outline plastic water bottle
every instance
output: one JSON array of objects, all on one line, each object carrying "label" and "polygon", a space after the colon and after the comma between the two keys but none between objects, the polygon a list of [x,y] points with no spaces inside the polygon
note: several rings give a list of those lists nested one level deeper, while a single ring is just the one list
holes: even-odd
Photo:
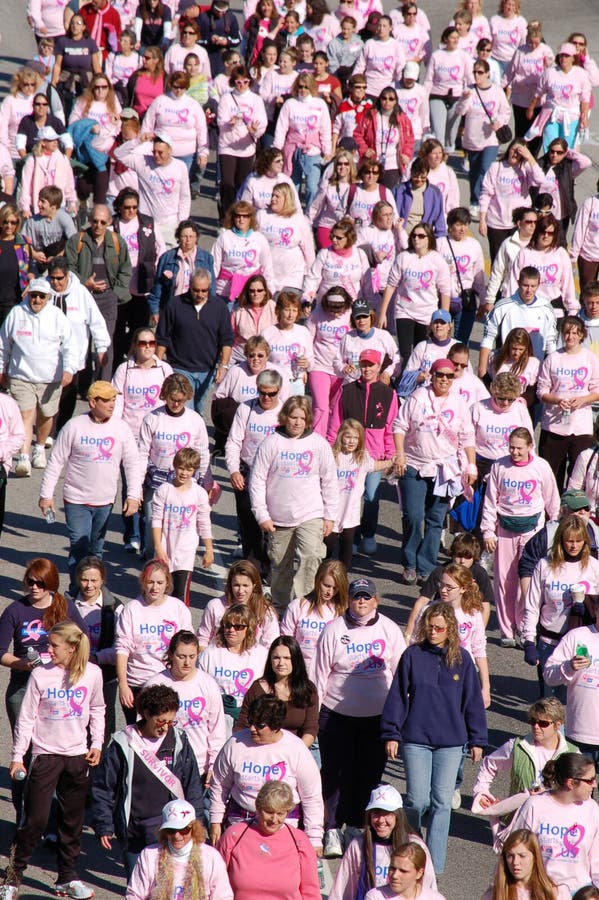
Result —
[{"label": "plastic water bottle", "polygon": [[42,660],[37,650],[33,647],[29,647],[27,650],[27,660],[32,666],[34,668],[42,665]]},{"label": "plastic water bottle", "polygon": [[571,416],[571,410],[570,408],[566,408],[562,410],[561,419],[562,422],[568,424]]},{"label": "plastic water bottle", "polygon": [[48,508],[45,513],[45,520],[47,525],[51,525],[56,522],[56,518],[54,510],[52,508]]},{"label": "plastic water bottle", "polygon": [[27,775],[27,773],[23,770],[21,769],[16,771],[13,777],[14,782],[15,781],[22,781],[26,779]]},{"label": "plastic water bottle", "polygon": [[318,858],[317,863],[317,869],[319,882],[319,886],[321,893],[325,888],[325,878],[324,865],[322,859]]}]

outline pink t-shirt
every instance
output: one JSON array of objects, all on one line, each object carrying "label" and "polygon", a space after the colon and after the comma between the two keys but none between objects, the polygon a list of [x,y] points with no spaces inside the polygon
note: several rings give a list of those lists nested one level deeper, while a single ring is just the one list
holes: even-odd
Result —
[{"label": "pink t-shirt", "polygon": [[282,329],[277,325],[270,326],[263,331],[262,335],[271,348],[269,363],[275,363],[285,374],[288,379],[292,379],[292,366],[299,358],[306,357],[310,363],[309,368],[312,368],[314,356],[312,336],[304,325],[294,324],[291,329]]},{"label": "pink t-shirt", "polygon": [[172,368],[167,362],[154,357],[154,364],[148,368],[144,368],[135,364],[133,359],[129,359],[118,367],[113,376],[112,383],[119,393],[116,399],[115,415],[121,417],[131,430],[137,440],[139,436],[141,425],[146,414],[162,403],[159,398],[162,385],[166,377],[172,374]]},{"label": "pink t-shirt", "polygon": [[170,571],[193,571],[199,538],[212,539],[212,533],[208,494],[204,488],[193,481],[189,490],[184,491],[169,482],[164,482],[155,492],[152,501],[152,528],[160,527],[162,532],[162,544],[168,558]]},{"label": "pink t-shirt", "polygon": [[534,266],[540,273],[539,293],[552,300],[562,297],[564,307],[569,315],[576,315],[580,307],[576,294],[572,269],[571,261],[565,248],[559,247],[549,251],[536,250],[530,247],[524,247],[517,255],[511,267],[508,290],[509,294],[514,294],[518,289],[518,277],[523,267]]},{"label": "pink t-shirt", "polygon": [[542,514],[544,510],[549,520],[557,519],[560,507],[560,499],[554,474],[546,460],[534,455],[524,467],[513,464],[510,457],[507,456],[499,459],[493,464],[488,478],[481,523],[481,530],[485,539],[496,536],[499,515],[527,517],[540,514],[540,524],[542,524]]},{"label": "pink t-shirt", "polygon": [[333,366],[334,361],[339,352],[340,345],[344,337],[352,329],[350,320],[351,310],[346,310],[338,316],[333,317],[330,313],[325,312],[320,303],[309,317],[306,327],[312,336],[314,351],[314,360],[313,371],[325,372],[331,375],[335,374]]},{"label": "pink t-shirt", "polygon": [[572,259],[576,259],[580,254],[585,260],[591,261],[599,258],[599,197],[595,196],[585,198],[579,208],[576,218],[571,242],[570,255]]},{"label": "pink t-shirt", "polygon": [[366,477],[369,472],[373,471],[374,461],[368,453],[365,460],[360,464],[355,461],[354,454],[339,453],[336,460],[337,475],[340,498],[338,516],[333,529],[337,533],[341,533],[344,529],[357,527],[360,523],[361,509],[361,503]]},{"label": "pink t-shirt", "polygon": [[522,632],[525,640],[536,642],[537,626],[539,622],[546,629],[557,634],[562,634],[567,630],[572,601],[571,589],[573,584],[580,583],[585,585],[585,594],[594,595],[599,593],[599,562],[591,556],[587,565],[584,569],[579,562],[570,562],[566,561],[556,568],[552,568],[548,558],[541,559],[535,567],[526,596]]},{"label": "pink t-shirt", "polygon": [[578,117],[581,102],[589,102],[591,97],[591,91],[589,78],[583,67],[575,66],[567,73],[555,66],[544,71],[539,83],[539,92],[545,96],[544,106],[553,109],[566,110]]},{"label": "pink t-shirt", "polygon": [[[562,399],[569,400],[592,393],[599,392],[599,361],[594,353],[586,347],[581,347],[577,353],[571,354],[561,350],[553,351],[542,363],[537,384],[537,395],[540,399],[546,394],[553,394]],[[593,414],[592,407],[588,405],[571,411],[569,416],[564,417],[563,412],[557,404],[544,404],[541,425],[542,429],[561,435],[591,435],[593,431]]]},{"label": "pink t-shirt", "polygon": [[427,67],[426,74],[423,85],[429,95],[447,95],[451,91],[454,97],[459,98],[472,78],[472,60],[461,50],[450,51],[443,49],[437,49],[432,55]]},{"label": "pink t-shirt", "polygon": [[527,31],[527,21],[521,16],[517,15],[511,18],[506,18],[501,15],[493,15],[489,22],[492,41],[492,57],[500,62],[507,63],[511,60],[518,47],[525,42]]},{"label": "pink t-shirt", "polygon": [[295,637],[299,645],[308,669],[309,677],[311,678],[317,643],[320,635],[329,622],[333,621],[337,617],[334,607],[324,604],[320,615],[315,608],[311,613],[309,609],[309,602],[304,598],[295,598],[287,607],[281,623],[281,634]]},{"label": "pink t-shirt", "polygon": [[[214,639],[228,606],[225,596],[210,599],[205,608],[200,625],[197,631],[197,636],[201,647],[207,647]],[[263,623],[258,623],[256,633],[256,642],[268,649],[272,643],[280,634],[278,621],[274,610],[269,610]]]},{"label": "pink t-shirt", "polygon": [[550,47],[544,43],[540,43],[538,47],[532,48],[525,44],[517,49],[508,66],[505,77],[507,87],[511,88],[512,93],[510,99],[513,105],[527,108],[534,96],[538,94],[540,81],[548,63],[553,64],[554,56]]},{"label": "pink t-shirt", "polygon": [[471,410],[472,419],[475,431],[475,446],[477,454],[485,459],[496,460],[508,454],[509,436],[516,427],[526,427],[532,434],[534,430],[525,401],[520,397],[506,408],[495,408],[492,398],[488,398],[475,403]]},{"label": "pink t-shirt", "polygon": [[415,253],[405,250],[398,255],[390,271],[387,286],[396,288],[394,319],[408,318],[427,325],[432,314],[439,307],[439,295],[450,296],[451,282],[449,268],[441,254],[433,250],[420,257]]},{"label": "pink t-shirt", "polygon": [[192,623],[190,611],[183,602],[174,597],[168,596],[160,604],[147,602],[140,596],[127,604],[117,621],[115,636],[115,648],[118,655],[127,655],[127,681],[131,687],[143,685],[149,678],[163,670],[165,653],[174,634],[181,629],[192,630]]},{"label": "pink t-shirt", "polygon": [[[565,731],[572,740],[587,744],[597,745],[599,741],[599,636],[597,628],[593,626],[576,628],[565,634],[546,663],[543,674],[545,682],[551,686],[562,684],[567,685],[567,701]],[[576,670],[572,668],[571,661],[580,646],[587,647],[590,664],[587,668]]]},{"label": "pink t-shirt", "polygon": [[199,668],[213,677],[222,694],[232,696],[235,700],[237,706],[241,707],[246,693],[254,681],[262,677],[268,654],[268,648],[258,643],[247,652],[236,654],[225,647],[221,647],[211,644],[201,653],[198,664]]},{"label": "pink t-shirt", "polygon": [[354,74],[365,74],[367,83],[367,94],[378,97],[382,90],[400,80],[406,59],[402,45],[392,37],[385,41],[374,38],[367,40],[361,53],[354,67]]}]

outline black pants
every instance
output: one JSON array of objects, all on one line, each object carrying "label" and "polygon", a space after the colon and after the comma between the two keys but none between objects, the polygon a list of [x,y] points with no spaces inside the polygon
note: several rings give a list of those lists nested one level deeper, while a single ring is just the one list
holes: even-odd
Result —
[{"label": "black pants", "polygon": [[492,265],[504,240],[513,234],[514,229],[499,229],[488,226],[487,231],[491,264]]},{"label": "black pants", "polygon": [[324,540],[327,550],[326,559],[336,556],[345,566],[348,572],[351,568],[353,553],[353,545],[356,528],[345,528],[341,533],[333,532]]},{"label": "black pants", "polygon": [[20,883],[22,874],[34,850],[42,835],[48,819],[53,795],[56,790],[58,805],[58,838],[57,851],[58,883],[62,884],[77,879],[76,862],[79,855],[89,777],[89,767],[84,755],[66,756],[55,754],[42,754],[35,758],[28,775],[24,799],[24,823],[18,830],[12,847],[7,876],[8,883]]},{"label": "black pants", "polygon": [[380,783],[386,763],[385,749],[380,737],[380,716],[358,717],[341,715],[322,705],[320,713],[318,737],[322,761],[321,773],[323,798],[325,809],[325,829],[341,827],[344,822],[349,826],[362,827],[364,822],[364,811],[373,788]]},{"label": "black pants", "polygon": [[59,403],[59,407],[56,419],[55,428],[57,434],[67,422],[71,419],[74,414],[77,400],[79,381],[79,372],[73,376],[71,383],[62,389]]},{"label": "black pants", "polygon": [[221,173],[220,190],[220,210],[221,216],[225,214],[231,205],[235,202],[235,198],[239,189],[247,177],[253,169],[255,160],[255,156],[245,157],[240,157],[224,154],[219,156],[219,160]]},{"label": "black pants", "polygon": [[262,569],[263,574],[269,569],[270,563],[265,546],[264,535],[252,512],[249,493],[247,488],[241,491],[234,490],[236,509],[242,544],[243,558],[257,562],[258,570]]},{"label": "black pants", "polygon": [[407,318],[398,318],[396,321],[396,328],[402,371],[405,367],[414,346],[421,341],[426,340],[428,333],[428,326]]},{"label": "black pants", "polygon": [[188,608],[190,604],[190,596],[189,596],[192,572],[185,570],[178,570],[171,573],[173,581],[173,590],[172,594],[184,603]]},{"label": "black pants", "polygon": [[113,365],[114,369],[127,358],[132,336],[136,329],[147,326],[149,318],[148,305],[146,297],[142,295],[132,295],[129,302],[118,305],[116,323],[113,342],[114,346],[114,356]]},{"label": "black pants", "polygon": [[77,181],[77,193],[80,200],[86,201],[93,191],[93,202],[96,204],[105,204],[109,182],[110,174],[110,161],[108,161],[107,168],[103,173],[92,167],[85,175],[80,175]]},{"label": "black pants", "polygon": [[114,356],[114,348],[113,344],[115,331],[117,320],[117,295],[111,292],[105,296],[101,295],[94,295],[97,304],[100,312],[104,318],[111,341],[110,346],[106,352],[106,362],[101,366],[96,366],[96,379],[110,381],[112,377]]},{"label": "black pants", "polygon": [[546,459],[554,473],[559,491],[561,492],[565,483],[566,469],[566,464],[569,463],[568,475],[571,475],[575,463],[579,455],[585,450],[593,446],[594,442],[592,435],[560,435],[541,429],[539,444],[539,455]]},{"label": "black pants", "polygon": [[121,708],[127,725],[136,723],[138,716],[136,706],[137,698],[142,689],[142,686],[129,687],[133,693],[134,701],[134,706],[131,708],[127,708],[121,705]]}]

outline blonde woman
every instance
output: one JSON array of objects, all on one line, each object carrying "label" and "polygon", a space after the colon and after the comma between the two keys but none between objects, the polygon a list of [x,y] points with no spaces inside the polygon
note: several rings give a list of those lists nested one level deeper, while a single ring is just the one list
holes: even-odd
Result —
[{"label": "blonde woman", "polygon": [[[9,900],[16,898],[23,873],[47,823],[54,791],[58,799],[57,859],[58,863],[57,894],[82,900],[93,897],[95,892],[78,879],[75,866],[80,850],[86,800],[89,788],[89,768],[99,765],[103,741],[105,708],[100,667],[89,663],[90,646],[88,637],[75,623],[65,620],[55,625],[49,632],[50,663],[36,667],[31,671],[16,727],[9,774],[15,780],[26,775],[28,780],[24,798],[24,813],[14,841],[1,895]],[[33,761],[28,773],[22,761],[31,741]]]},{"label": "blonde woman", "polygon": [[21,119],[25,116],[31,115],[33,111],[33,97],[41,88],[43,84],[43,78],[27,65],[17,70],[12,79],[9,94],[3,101],[0,107],[0,144],[7,147],[13,160],[19,160],[19,155],[16,145],[16,136]]},{"label": "blonde woman", "polygon": [[[92,127],[93,141],[93,148],[103,154],[108,154],[121,128],[121,105],[108,78],[103,74],[95,74],[91,80],[90,85],[75,103],[69,119],[69,127],[84,119],[93,119],[96,124]],[[105,204],[109,178],[109,166],[102,171],[91,165],[90,170],[86,175],[84,185],[87,181],[90,193],[93,189],[94,204]]]},{"label": "blonde woman", "polygon": [[270,286],[274,292],[286,287],[293,287],[301,289],[305,275],[315,259],[314,237],[307,218],[298,207],[295,190],[288,184],[282,183],[274,186],[268,209],[258,210],[258,222],[260,230],[270,246],[274,280]]}]

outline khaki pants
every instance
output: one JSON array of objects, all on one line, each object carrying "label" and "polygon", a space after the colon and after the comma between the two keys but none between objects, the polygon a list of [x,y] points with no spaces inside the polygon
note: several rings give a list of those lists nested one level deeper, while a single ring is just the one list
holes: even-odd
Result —
[{"label": "khaki pants", "polygon": [[[272,564],[271,581],[271,594],[273,602],[279,610],[284,610],[291,600],[297,597],[303,597],[313,589],[316,571],[326,552],[322,534],[323,520],[319,518],[307,521],[297,526],[288,528],[277,526],[275,532],[268,536],[268,554]],[[297,557],[297,567],[294,573],[294,561]]]}]

